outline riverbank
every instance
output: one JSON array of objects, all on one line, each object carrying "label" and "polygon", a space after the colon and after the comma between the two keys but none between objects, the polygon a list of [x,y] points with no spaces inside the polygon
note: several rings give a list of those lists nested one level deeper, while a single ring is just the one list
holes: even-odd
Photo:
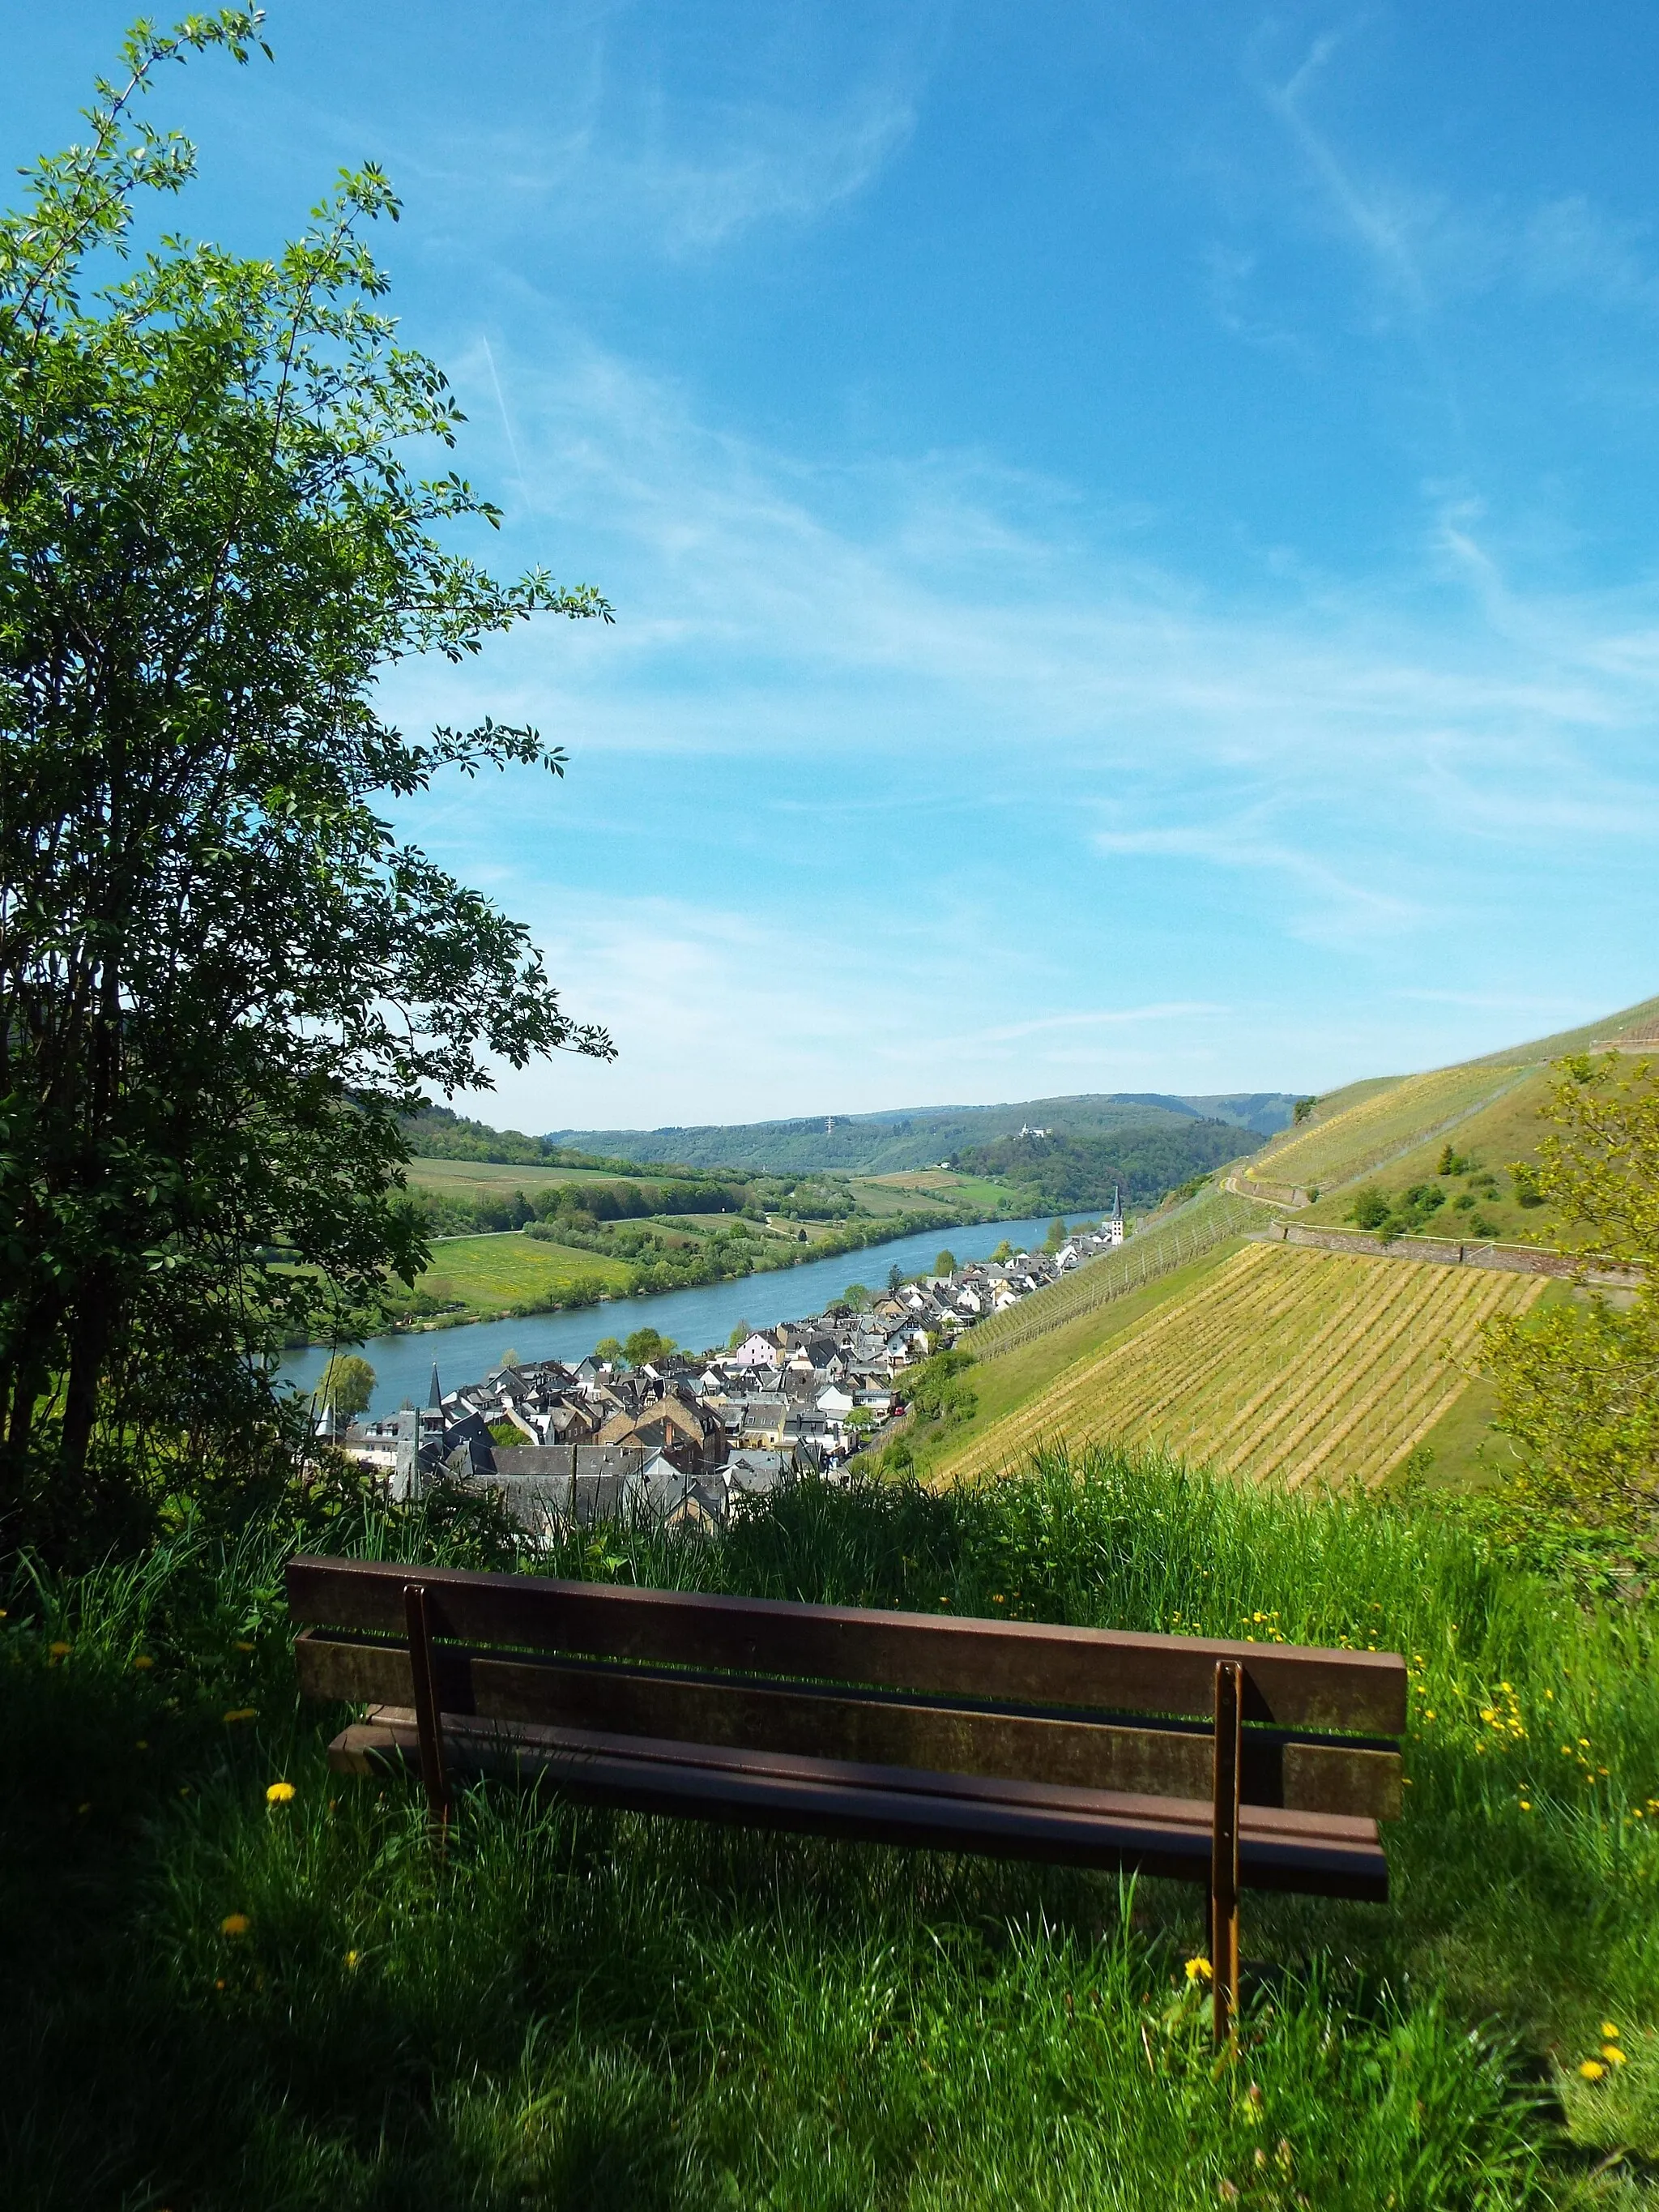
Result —
[{"label": "riverbank", "polygon": [[[823,1228],[804,1224],[788,1236],[769,1224],[762,1244],[750,1230],[739,1242],[725,1219],[686,1222],[684,1240],[672,1256],[641,1262],[624,1253],[610,1253],[590,1240],[564,1242],[538,1224],[521,1231],[483,1231],[473,1236],[433,1238],[431,1263],[401,1311],[351,1314],[341,1325],[339,1341],[353,1333],[384,1336],[433,1331],[592,1307],[611,1299],[641,1299],[796,1269],[823,1260],[880,1248],[914,1236],[935,1240],[934,1249],[967,1228],[1007,1224],[1001,1212],[981,1207],[964,1207],[947,1214],[910,1211]],[[296,1339],[289,1352],[317,1347]]]},{"label": "riverbank", "polygon": [[[407,1330],[369,1338],[361,1347],[377,1376],[370,1411],[375,1418],[395,1410],[405,1400],[424,1401],[434,1363],[441,1359],[447,1378],[459,1381],[486,1375],[511,1349],[526,1360],[556,1358],[572,1364],[588,1355],[601,1340],[646,1326],[696,1350],[724,1344],[738,1322],[762,1328],[821,1311],[838,1297],[857,1274],[844,1252],[713,1285],[531,1316],[511,1316],[471,1322],[438,1333]],[[988,1258],[1005,1237],[1017,1248],[1030,1249],[1043,1241],[1050,1216],[1011,1221],[997,1219],[940,1230],[939,1225],[867,1249],[880,1258],[869,1287],[884,1285],[893,1266],[908,1277],[930,1269],[943,1242],[962,1261]],[[312,1346],[283,1356],[279,1379],[305,1392],[313,1389],[334,1346]]]}]

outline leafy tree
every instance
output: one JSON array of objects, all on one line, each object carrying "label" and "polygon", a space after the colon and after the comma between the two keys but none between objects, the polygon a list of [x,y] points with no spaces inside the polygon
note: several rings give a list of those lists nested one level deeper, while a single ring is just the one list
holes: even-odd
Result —
[{"label": "leafy tree", "polygon": [[953,1274],[957,1267],[956,1256],[947,1248],[939,1251],[936,1256],[933,1271],[936,1276],[948,1276]]},{"label": "leafy tree", "polygon": [[1659,1087],[1648,1061],[1620,1075],[1615,1055],[1595,1060],[1582,1054],[1560,1062],[1546,1114],[1553,1127],[1537,1149],[1536,1188],[1567,1222],[1589,1233],[1583,1256],[1599,1264],[1640,1268],[1644,1277],[1627,1310],[1597,1294],[1584,1306],[1551,1306],[1527,1318],[1497,1318],[1484,1329],[1485,1356],[1498,1385],[1498,1427],[1515,1440],[1523,1493],[1590,1522],[1620,1527],[1652,1543],[1659,1512]]},{"label": "leafy tree", "polygon": [[329,1358],[317,1388],[317,1398],[325,1408],[347,1419],[368,1410],[376,1381],[374,1370],[366,1359],[355,1354],[337,1354]]},{"label": "leafy tree", "polygon": [[1392,1208],[1388,1194],[1380,1186],[1367,1183],[1357,1193],[1350,1209],[1351,1217],[1361,1229],[1374,1231],[1380,1230],[1391,1217]]},{"label": "leafy tree", "polygon": [[1051,1221],[1044,1243],[1044,1250],[1051,1254],[1057,1252],[1066,1241],[1067,1233],[1066,1224],[1063,1217],[1057,1216]]},{"label": "leafy tree", "polygon": [[902,1269],[897,1263],[894,1263],[888,1271],[887,1285],[890,1294],[896,1293],[905,1280]]},{"label": "leafy tree", "polygon": [[161,64],[213,46],[244,61],[257,43],[257,15],[235,8],[129,37],[123,85],[100,84],[82,143],[33,167],[21,210],[0,221],[0,1522],[16,1510],[37,1468],[54,1467],[59,1498],[78,1492],[98,1425],[125,1450],[158,1431],[208,1440],[251,1437],[271,1401],[267,1371],[284,1331],[373,1304],[390,1271],[410,1282],[426,1259],[422,1218],[404,1199],[402,1115],[424,1096],[488,1084],[486,1054],[517,1066],[557,1047],[609,1057],[606,1035],[566,1015],[523,928],[394,836],[374,802],[423,792],[441,769],[562,765],[532,729],[484,724],[414,739],[381,719],[375,687],[388,667],[428,652],[458,660],[533,613],[608,617],[596,592],[561,589],[542,571],[504,585],[440,542],[445,523],[496,516],[459,475],[418,476],[405,453],[453,444],[460,411],[436,366],[398,343],[363,228],[399,211],[388,181],[374,166],[343,175],[302,235],[270,260],[168,237],[141,255],[132,235],[141,200],[183,191],[195,169],[189,142],[134,119]]},{"label": "leafy tree", "polygon": [[1293,1105],[1293,1124],[1301,1125],[1309,1121],[1318,1102],[1316,1096],[1307,1096],[1295,1099]]},{"label": "leafy tree", "polygon": [[1005,1238],[997,1246],[991,1255],[993,1261],[1000,1263],[1010,1261],[1013,1255],[1013,1248],[1010,1241]]},{"label": "leafy tree", "polygon": [[673,1339],[665,1337],[653,1327],[643,1327],[631,1333],[620,1347],[629,1367],[638,1368],[648,1364],[655,1364],[666,1358],[676,1350]]},{"label": "leafy tree", "polygon": [[854,1313],[864,1312],[869,1310],[872,1302],[870,1291],[863,1284],[855,1282],[848,1286],[843,1295],[845,1305]]},{"label": "leafy tree", "polygon": [[623,1358],[623,1348],[621,1341],[613,1336],[608,1336],[600,1340],[593,1348],[593,1357],[602,1363],[613,1364]]}]

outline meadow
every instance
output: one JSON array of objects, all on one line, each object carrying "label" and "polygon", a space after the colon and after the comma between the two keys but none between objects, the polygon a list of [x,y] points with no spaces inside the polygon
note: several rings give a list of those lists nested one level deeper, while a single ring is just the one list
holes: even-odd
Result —
[{"label": "meadow", "polygon": [[580,1249],[506,1232],[441,1239],[434,1243],[432,1263],[418,1286],[431,1297],[463,1304],[471,1316],[489,1317],[514,1312],[544,1310],[566,1298],[577,1282],[596,1283],[612,1295],[626,1295],[633,1279],[633,1269],[624,1262]]},{"label": "meadow", "polygon": [[939,1470],[968,1479],[1018,1462],[1036,1438],[1076,1444],[1108,1437],[1163,1446],[1227,1473],[1293,1486],[1307,1482],[1376,1484],[1403,1464],[1463,1389],[1481,1322],[1498,1314],[1526,1312],[1543,1289],[1539,1279],[1252,1243],[1202,1271],[1182,1295],[1166,1297],[1131,1331],[1115,1332],[1087,1356],[1075,1356],[1047,1388],[936,1461]]},{"label": "meadow", "polygon": [[1237,1178],[1241,1189],[1254,1183],[1298,1186],[1306,1191],[1352,1182],[1439,1133],[1447,1132],[1518,1082],[1523,1071],[1518,1066],[1483,1064],[1452,1067],[1393,1082],[1346,1103],[1347,1093],[1326,1103],[1326,1109],[1300,1129],[1292,1129],[1249,1160]]},{"label": "meadow", "polygon": [[1197,1893],[1182,1887],[590,1814],[489,1784],[466,1793],[446,1859],[434,1858],[415,1788],[331,1777],[323,1748],[343,1715],[297,1705],[278,1569],[289,1545],[499,1563],[501,1533],[430,1511],[391,1516],[349,1493],[292,1502],[233,1528],[189,1513],[144,1559],[61,1581],[25,1567],[0,1595],[0,1923],[9,1983],[0,2019],[0,2143],[8,2202],[39,2211],[480,2207],[1065,2208],[1458,2212],[1557,2204],[1635,2210],[1659,2202],[1659,1680],[1649,1607],[1589,1596],[1472,1506],[1293,1499],[1113,1452],[975,1489],[799,1487],[712,1542],[621,1529],[573,1543],[548,1565],[561,1573],[878,1605],[1400,1649],[1413,1671],[1406,1817],[1389,1832],[1395,1895],[1387,1907],[1247,1897],[1245,2008],[1237,2053],[1218,2062],[1187,1961],[1200,1942]]}]

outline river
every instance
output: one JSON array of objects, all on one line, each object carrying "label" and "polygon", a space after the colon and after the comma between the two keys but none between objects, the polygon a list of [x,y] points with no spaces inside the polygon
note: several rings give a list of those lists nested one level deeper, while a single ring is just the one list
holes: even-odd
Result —
[{"label": "river", "polygon": [[[374,1370],[376,1380],[370,1411],[376,1417],[395,1410],[405,1400],[425,1402],[433,1364],[438,1363],[445,1389],[483,1378],[513,1348],[526,1361],[550,1358],[574,1364],[602,1340],[649,1326],[694,1352],[722,1346],[739,1320],[758,1329],[820,1312],[853,1282],[863,1280],[873,1290],[884,1285],[894,1265],[908,1276],[929,1269],[939,1251],[947,1246],[959,1261],[987,1258],[1006,1239],[1022,1250],[1042,1242],[1053,1217],[939,1228],[788,1268],[653,1296],[611,1301],[594,1307],[378,1337],[358,1347]],[[329,1355],[325,1347],[310,1346],[285,1357],[279,1378],[305,1391],[314,1387]]]}]

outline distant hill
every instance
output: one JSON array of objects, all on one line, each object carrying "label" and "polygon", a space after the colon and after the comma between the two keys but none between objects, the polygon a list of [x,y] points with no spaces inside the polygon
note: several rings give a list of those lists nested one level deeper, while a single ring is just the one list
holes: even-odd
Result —
[{"label": "distant hill", "polygon": [[[544,1140],[551,1145],[712,1170],[798,1174],[817,1171],[877,1174],[923,1169],[1033,1127],[1066,1139],[1125,1137],[1130,1132],[1163,1131],[1170,1140],[1170,1158],[1179,1165],[1168,1182],[1176,1184],[1214,1162],[1215,1137],[1189,1138],[1195,1126],[1223,1124],[1257,1142],[1289,1125],[1295,1101],[1290,1093],[1245,1093],[1189,1097],[1145,1092],[1052,1097],[1006,1104],[893,1109],[856,1115],[833,1115],[744,1125],[670,1127],[652,1130],[561,1131]],[[1224,1154],[1230,1158],[1255,1147],[1245,1141]],[[1189,1140],[1183,1152],[1176,1133]]]},{"label": "distant hill", "polygon": [[964,1147],[952,1161],[963,1172],[1007,1178],[1027,1213],[1109,1206],[1115,1189],[1126,1206],[1151,1206],[1188,1180],[1254,1151],[1257,1140],[1250,1131],[1218,1120],[1194,1118],[1128,1125],[1115,1133],[1002,1137],[985,1146]]}]

